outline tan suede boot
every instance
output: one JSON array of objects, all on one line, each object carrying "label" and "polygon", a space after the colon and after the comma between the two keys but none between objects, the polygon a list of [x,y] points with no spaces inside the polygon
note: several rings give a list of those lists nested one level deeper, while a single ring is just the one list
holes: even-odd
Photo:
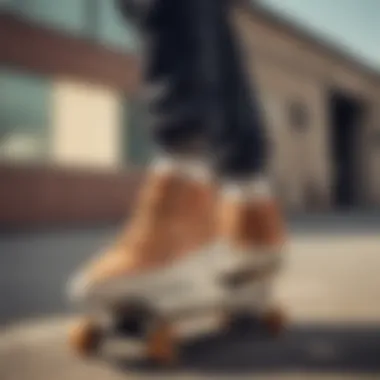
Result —
[{"label": "tan suede boot", "polygon": [[236,247],[249,249],[253,250],[256,254],[275,252],[283,246],[286,241],[286,236],[285,227],[279,206],[270,192],[268,185],[258,182],[247,186],[237,184],[222,190],[218,210],[219,227],[218,232],[222,238],[227,240]]},{"label": "tan suede boot", "polygon": [[215,198],[215,189],[212,182],[205,172],[203,176],[195,174],[196,170],[192,173],[191,168],[183,164],[164,163],[153,167],[146,180],[136,204],[135,210],[128,225],[114,246],[113,246],[83,270],[91,284],[106,281],[110,278],[122,276],[133,276],[168,265],[179,258],[190,254],[206,244],[213,238]]},{"label": "tan suede boot", "polygon": [[256,303],[253,308],[258,314],[269,332],[276,334],[283,328],[285,322],[283,313],[272,304],[271,294],[272,281],[276,274],[282,258],[286,237],[285,227],[279,206],[272,195],[269,184],[260,178],[242,182],[235,182],[226,186],[222,186],[218,209],[218,218],[219,222],[218,233],[219,238],[223,243],[228,256],[240,256],[241,263],[237,270],[232,272],[230,276],[230,281],[237,290],[235,298],[239,299],[239,293],[244,294],[241,303],[244,309],[249,309],[249,303],[252,296],[252,305]]},{"label": "tan suede boot", "polygon": [[[70,287],[71,297],[78,303],[88,303],[99,302],[99,297],[122,300],[128,297],[128,283],[121,286],[122,294],[112,284],[120,280],[134,283],[136,278],[146,277],[163,272],[164,268],[199,252],[214,239],[215,189],[207,170],[199,164],[171,160],[170,162],[162,161],[152,167],[141,190],[134,212],[127,226],[115,244],[108,250],[85,267],[75,278]],[[83,355],[87,355],[96,350],[99,340],[98,329],[90,317],[85,317],[70,330],[70,345],[77,352]],[[105,288],[108,295],[104,297]]]}]

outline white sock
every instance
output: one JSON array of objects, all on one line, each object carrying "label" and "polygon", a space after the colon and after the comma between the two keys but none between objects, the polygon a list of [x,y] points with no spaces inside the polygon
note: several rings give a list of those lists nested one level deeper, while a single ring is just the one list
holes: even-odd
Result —
[{"label": "white sock", "polygon": [[174,173],[189,179],[199,182],[208,182],[212,179],[210,167],[204,160],[180,156],[168,155],[159,155],[152,163],[152,169],[154,172],[165,173]]},{"label": "white sock", "polygon": [[268,178],[262,175],[258,174],[258,175],[242,180],[233,180],[222,184],[222,196],[229,199],[241,202],[247,202],[259,200],[273,199],[273,194],[270,182],[269,182]]}]

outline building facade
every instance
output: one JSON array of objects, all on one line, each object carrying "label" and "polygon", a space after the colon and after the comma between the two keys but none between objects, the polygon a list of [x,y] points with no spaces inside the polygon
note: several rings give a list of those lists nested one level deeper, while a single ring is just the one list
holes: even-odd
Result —
[{"label": "building facade", "polygon": [[132,200],[140,175],[133,168],[133,164],[142,164],[147,160],[150,152],[149,141],[143,128],[137,128],[141,119],[132,112],[137,108],[131,105],[131,94],[137,89],[139,82],[139,66],[134,53],[138,47],[134,31],[122,21],[112,1],[92,0],[1,0],[0,5],[0,225],[7,227],[49,225],[56,223],[112,222],[125,215]]},{"label": "building facade", "polygon": [[[130,147],[128,124],[134,126],[130,112],[130,94],[133,89],[134,63],[133,53],[138,47],[138,40],[133,31],[121,18],[112,1],[86,0],[61,1],[57,0],[3,0],[0,4],[2,14],[0,22],[2,43],[0,55],[0,152],[2,161],[48,163],[62,167],[90,168],[111,170],[126,166],[131,161],[141,161],[142,151],[147,151],[145,142],[139,147],[140,157],[133,153],[137,150]],[[133,132],[134,142],[138,136]]]},{"label": "building facade", "polygon": [[[119,217],[124,211],[125,186],[131,186],[131,167],[147,162],[153,148],[143,122],[144,112],[131,100],[139,85],[138,39],[133,29],[122,21],[112,1],[92,0],[1,0],[0,5],[0,180],[4,185],[0,198],[7,210],[0,221],[5,223],[11,216],[15,221],[25,219],[26,211],[36,198],[24,196],[26,186],[41,198],[50,198],[50,204],[39,200],[40,219],[81,219],[76,209],[83,200],[83,193],[72,189],[83,188],[98,174],[97,185],[92,187],[93,201],[82,207],[83,220]],[[234,17],[242,37],[247,67],[252,74],[252,80],[259,88],[267,124],[271,150],[269,170],[283,204],[293,210],[324,209],[339,207],[372,207],[380,205],[380,75],[310,37],[262,9],[248,5],[244,1],[237,3]],[[62,217],[62,204],[66,205],[66,218]],[[114,203],[112,207],[106,207],[111,197]],[[29,212],[28,220],[33,220],[33,215]]]},{"label": "building facade", "polygon": [[252,74],[252,79],[260,90],[271,143],[270,172],[284,204],[293,209],[375,207],[380,206],[380,150],[379,146],[380,126],[380,73],[374,72],[336,50],[310,37],[264,10],[243,4],[236,9],[235,19],[243,37],[247,64]]}]

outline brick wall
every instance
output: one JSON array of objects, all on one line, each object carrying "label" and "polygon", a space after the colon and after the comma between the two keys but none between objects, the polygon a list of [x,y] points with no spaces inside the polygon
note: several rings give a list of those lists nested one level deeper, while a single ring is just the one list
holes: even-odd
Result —
[{"label": "brick wall", "polygon": [[133,201],[143,174],[137,171],[125,173],[113,172],[67,171],[55,168],[32,167],[20,167],[0,165],[0,226],[12,227],[49,226],[53,224],[64,224],[68,225],[74,223],[82,224],[89,223],[109,223],[117,221],[125,217]]}]

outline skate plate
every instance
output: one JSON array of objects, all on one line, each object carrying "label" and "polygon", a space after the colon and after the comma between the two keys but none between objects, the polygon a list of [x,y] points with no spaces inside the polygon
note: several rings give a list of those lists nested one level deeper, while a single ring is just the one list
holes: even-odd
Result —
[{"label": "skate plate", "polygon": [[[203,314],[175,320],[169,320],[169,324],[172,326],[173,336],[176,341],[180,343],[195,340],[198,338],[216,334],[222,330],[225,326],[226,318],[220,313],[205,312]],[[133,360],[141,360],[145,359],[148,346],[146,336],[136,337],[129,336],[110,330],[104,330],[105,339],[102,348],[107,354],[113,357],[127,358]]]},{"label": "skate plate", "polygon": [[[105,348],[110,352],[119,352],[133,358],[141,358],[151,351],[151,346],[163,348],[167,345],[173,346],[178,343],[203,337],[217,333],[229,327],[236,315],[242,314],[251,316],[253,320],[262,319],[267,328],[276,332],[280,330],[283,324],[281,315],[273,312],[269,313],[270,308],[268,292],[269,282],[278,269],[275,265],[268,265],[265,270],[252,267],[243,266],[238,270],[224,274],[209,281],[207,276],[200,277],[204,282],[200,283],[195,271],[192,276],[184,276],[176,271],[169,272],[170,276],[149,279],[150,286],[145,282],[136,283],[142,291],[130,293],[125,292],[113,301],[112,308],[108,302],[105,312],[109,314],[109,322],[101,325],[96,322],[96,335],[102,335],[102,343],[96,350]],[[85,334],[79,341],[86,341]],[[161,344],[159,340],[171,342]],[[169,330],[168,334],[159,332]],[[119,288],[127,288],[119,284]],[[90,342],[93,337],[89,336]]]}]

